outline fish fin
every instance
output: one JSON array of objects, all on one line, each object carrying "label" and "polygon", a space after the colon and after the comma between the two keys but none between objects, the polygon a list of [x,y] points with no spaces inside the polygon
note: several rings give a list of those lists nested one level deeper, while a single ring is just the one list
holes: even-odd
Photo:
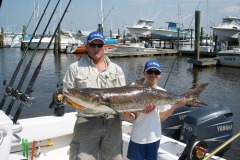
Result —
[{"label": "fish fin", "polygon": [[184,97],[187,98],[195,98],[199,97],[200,93],[205,89],[208,84],[209,83],[205,83],[200,85],[194,89],[191,90],[186,93]]},{"label": "fish fin", "polygon": [[100,103],[108,107],[117,113],[120,114],[118,110],[117,112],[116,108],[115,110],[114,107],[112,107],[110,103],[107,102],[103,103],[104,102]]},{"label": "fish fin", "polygon": [[70,107],[74,107],[78,109],[83,110],[85,107],[78,104],[73,101],[69,98],[66,98],[66,101],[67,105],[72,106]]},{"label": "fish fin", "polygon": [[197,98],[193,98],[195,99],[191,99],[187,101],[187,105],[193,106],[196,107],[200,107],[208,105],[207,104],[198,100]]},{"label": "fish fin", "polygon": [[127,85],[127,86],[132,87],[143,87],[144,85],[145,78],[141,78],[137,80],[136,80],[133,82]]},{"label": "fish fin", "polygon": [[195,106],[205,106],[206,104],[198,100],[197,97],[199,97],[200,93],[205,89],[208,84],[209,83],[205,83],[200,85],[194,89],[191,90],[184,95],[184,97],[188,100],[187,103],[188,105]]}]

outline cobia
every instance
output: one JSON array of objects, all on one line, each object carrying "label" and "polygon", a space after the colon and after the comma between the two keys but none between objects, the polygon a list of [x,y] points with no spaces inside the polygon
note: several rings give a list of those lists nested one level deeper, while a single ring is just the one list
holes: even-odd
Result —
[{"label": "cobia", "polygon": [[163,91],[156,89],[145,87],[139,83],[144,81],[144,79],[139,79],[141,80],[135,81],[138,83],[133,83],[127,86],[111,88],[92,88],[72,89],[68,89],[68,93],[63,93],[66,97],[67,104],[78,109],[90,108],[91,109],[107,113],[116,111],[117,112],[127,112],[143,110],[146,105],[150,103],[154,104],[159,108],[163,107],[163,105],[169,104],[173,104],[179,101],[184,97],[187,99],[187,105],[196,106],[201,106],[205,105],[204,103],[199,101],[197,98],[200,94],[205,88],[208,84],[206,83],[202,84],[195,88],[180,96],[169,92]]}]

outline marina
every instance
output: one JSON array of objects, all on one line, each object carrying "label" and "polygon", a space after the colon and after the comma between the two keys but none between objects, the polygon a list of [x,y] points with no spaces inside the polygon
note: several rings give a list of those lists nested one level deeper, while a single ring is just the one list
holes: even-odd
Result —
[{"label": "marina", "polygon": [[[222,17],[221,25],[215,25],[209,18],[208,0],[203,9],[199,2],[197,6],[188,7],[184,2],[184,12],[189,11],[188,16],[183,17],[180,3],[177,10],[171,7],[176,6],[175,1],[167,7],[158,3],[157,14],[149,18],[137,18],[132,16],[137,5],[147,6],[143,4],[127,4],[114,19],[109,20],[115,9],[122,6],[116,2],[105,2],[101,1],[95,4],[89,1],[81,8],[81,12],[86,12],[89,16],[81,16],[79,25],[79,14],[73,11],[78,5],[70,0],[66,3],[59,0],[53,5],[48,1],[43,12],[39,14],[39,9],[43,7],[39,0],[34,1],[33,13],[27,25],[26,21],[26,14],[20,14],[24,18],[22,31],[12,31],[9,27],[7,13],[7,25],[1,27],[0,40],[0,81],[4,84],[0,86],[0,94],[2,98],[0,104],[0,155],[3,160],[49,160],[53,159],[64,160],[69,159],[69,147],[73,134],[74,125],[76,118],[76,110],[72,105],[65,106],[66,97],[81,108],[89,108],[105,113],[100,118],[108,118],[107,112],[115,113],[141,110],[147,103],[153,103],[160,109],[166,97],[175,101],[181,97],[185,97],[188,103],[184,106],[176,109],[170,117],[161,123],[162,136],[158,150],[157,159],[162,160],[238,160],[240,156],[240,119],[238,115],[239,111],[240,75],[239,69],[240,65],[240,38],[239,17],[235,17],[224,11],[227,16],[217,11],[222,9],[218,8],[213,16]],[[105,34],[103,44],[91,44],[90,47],[104,48],[106,55],[123,69],[127,83],[132,85],[115,88],[105,88],[99,89],[95,92],[95,88],[81,88],[82,98],[77,98],[70,94],[62,93],[62,80],[70,64],[87,55],[86,40],[94,25],[94,29]],[[144,64],[151,59],[156,59],[160,62],[163,69],[158,84],[166,90],[166,92],[145,87],[138,84],[142,76]],[[127,153],[132,127],[132,121],[126,121],[122,116],[122,140],[123,160],[127,160]],[[187,27],[183,25],[184,19],[189,16],[193,17]],[[167,24],[166,28],[159,24],[159,20]],[[87,8],[90,3],[93,11],[95,16]],[[106,12],[106,5],[110,4],[113,6]],[[167,10],[161,15],[160,6]],[[138,19],[137,24],[131,25],[133,19]],[[174,21],[171,16],[175,15],[177,11],[178,16]],[[29,23],[33,23],[33,33],[29,27]],[[94,16],[98,21],[88,26],[94,20]],[[97,97],[97,104],[93,101],[93,97]],[[11,5],[7,5],[8,10],[12,10]],[[151,2],[154,8],[156,9],[156,3]],[[0,12],[2,9],[2,1],[0,1]],[[210,8],[214,8],[218,5],[212,4]],[[124,97],[120,102],[117,97]],[[115,26],[116,21],[122,23]],[[207,23],[202,25],[206,18]],[[200,19],[202,13],[204,20]],[[14,23],[19,20],[14,18]],[[122,26],[116,30],[116,26]],[[63,5],[65,10],[61,11]],[[97,9],[93,7],[97,4]]]}]

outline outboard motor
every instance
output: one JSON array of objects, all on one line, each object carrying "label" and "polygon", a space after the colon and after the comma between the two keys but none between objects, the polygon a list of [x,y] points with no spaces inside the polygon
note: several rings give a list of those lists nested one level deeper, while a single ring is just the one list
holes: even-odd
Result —
[{"label": "outboard motor", "polygon": [[180,140],[179,139],[181,128],[184,122],[184,120],[187,115],[191,110],[193,108],[186,106],[181,107],[176,109],[175,110],[171,116],[166,119],[166,120],[161,123],[162,129],[162,131],[163,135],[167,136],[176,140]]},{"label": "outboard motor", "polygon": [[[208,152],[210,152],[218,147],[232,137],[233,133],[233,114],[231,110],[227,107],[220,105],[216,104],[212,104],[204,107],[195,108],[186,116],[185,121],[181,130],[180,136],[180,140],[184,143],[188,143],[188,140],[192,138],[191,137],[195,136],[197,139],[197,141],[202,141],[206,142]],[[230,149],[230,145],[228,145],[216,155],[220,156],[224,156],[223,155],[228,149]]]}]

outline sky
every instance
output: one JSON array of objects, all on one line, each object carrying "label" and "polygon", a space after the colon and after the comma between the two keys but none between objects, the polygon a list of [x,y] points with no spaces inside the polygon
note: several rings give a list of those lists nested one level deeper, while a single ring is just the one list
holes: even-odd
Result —
[{"label": "sky", "polygon": [[[128,30],[123,26],[130,26],[135,24],[139,18],[143,18],[153,20],[156,28],[167,27],[167,21],[174,21],[179,22],[182,27],[186,29],[194,26],[195,22],[194,16],[196,10],[200,11],[200,17],[201,19],[200,26],[204,28],[204,33],[212,34],[211,26],[215,26],[220,24],[222,19],[227,16],[233,16],[240,17],[240,0],[163,0],[102,0],[102,6],[101,4],[101,0],[72,0],[71,4],[65,16],[60,28],[74,31],[78,30],[87,31],[97,30],[98,24],[102,22],[102,17],[104,18],[103,26],[105,35],[109,35],[111,29],[115,34],[119,30],[121,35],[124,31],[128,34]],[[3,0],[0,10],[0,27],[4,27],[4,31],[21,32],[24,25],[29,27],[27,29],[27,34],[32,34],[49,0]],[[61,0],[59,5],[47,31],[47,33],[53,33],[55,28],[69,1],[70,0]],[[45,27],[56,5],[58,0],[51,0],[50,4],[37,32],[38,34],[42,34]],[[101,12],[102,10],[103,16],[102,16]],[[35,15],[34,12],[34,7],[35,9]]]}]

